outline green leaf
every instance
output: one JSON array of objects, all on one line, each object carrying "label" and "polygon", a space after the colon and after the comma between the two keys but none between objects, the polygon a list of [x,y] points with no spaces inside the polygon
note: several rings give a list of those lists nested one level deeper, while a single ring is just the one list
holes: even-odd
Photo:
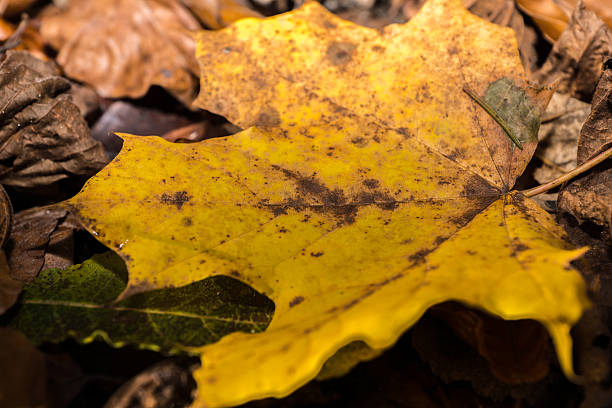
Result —
[{"label": "green leaf", "polygon": [[127,271],[123,260],[112,251],[101,255],[96,255],[82,264],[70,267],[65,270],[49,269],[41,272],[35,280],[24,288],[21,306],[9,317],[8,325],[22,330],[36,345],[45,341],[58,342],[71,336],[86,344],[99,336],[115,347],[130,344],[158,351],[175,351],[183,347],[201,346],[218,340],[231,332],[240,331],[253,333],[264,331],[273,315],[274,304],[267,298],[241,282],[225,276],[218,276],[205,279],[178,288],[160,289],[140,293],[117,302],[113,302],[125,288],[127,280]]}]

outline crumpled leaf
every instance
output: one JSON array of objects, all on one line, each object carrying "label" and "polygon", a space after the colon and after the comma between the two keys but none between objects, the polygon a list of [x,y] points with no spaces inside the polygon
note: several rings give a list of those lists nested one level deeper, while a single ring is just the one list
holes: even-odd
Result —
[{"label": "crumpled leaf", "polygon": [[74,214],[62,209],[48,208],[33,208],[19,212],[15,215],[13,224],[6,248],[12,278],[25,283],[31,282],[41,270],[55,267],[64,268],[74,263],[74,231],[80,228],[77,220]]},{"label": "crumpled leaf", "polygon": [[[533,19],[546,37],[552,42],[556,41],[560,36],[562,32],[567,25],[569,19],[567,10],[572,11],[580,1],[577,0],[516,0],[517,5],[528,15]],[[612,27],[612,13],[611,9],[612,3],[610,0],[584,0],[584,5],[590,10],[594,12],[610,27]]]},{"label": "crumpled leaf", "polygon": [[[533,406],[550,406],[542,404],[542,396],[550,393],[550,381],[541,381],[536,383],[518,384],[511,385],[501,381],[491,373],[491,362],[487,360],[453,331],[444,320],[439,318],[433,309],[447,304],[441,304],[428,311],[425,315],[411,330],[411,342],[421,359],[426,362],[435,375],[447,384],[458,382],[469,382],[477,393],[497,401],[501,401],[510,397],[519,400],[526,405]],[[459,308],[457,312],[462,313],[465,308]],[[493,405],[489,403],[480,406],[488,406]],[[508,335],[507,340],[512,341]]]},{"label": "crumpled leaf", "polygon": [[189,31],[200,29],[200,25],[187,9],[175,0],[160,1],[146,0],[71,0],[65,10],[56,9],[41,19],[41,35],[46,42],[59,51],[57,60],[68,76],[91,85],[103,97],[117,98],[124,97],[138,98],[144,95],[151,85],[158,85],[166,89],[180,100],[189,105],[193,99],[197,81],[197,65],[193,59],[194,43]]},{"label": "crumpled leaf", "polygon": [[76,0],[71,0],[65,9],[54,8],[42,17],[41,32],[43,40],[59,51],[57,60],[68,76],[91,85],[102,97],[117,98],[125,97],[138,98],[144,95],[152,85],[159,85],[167,90],[186,105],[191,106],[197,87],[198,67],[194,56],[195,44],[191,32],[202,28],[196,16],[213,28],[218,28],[240,18],[259,16],[254,12],[250,13],[236,0]]},{"label": "crumpled leaf", "polygon": [[244,285],[228,277],[211,278],[178,288],[140,293],[110,305],[125,288],[127,273],[124,262],[116,254],[110,252],[95,256],[81,264],[61,270],[55,268],[42,271],[36,279],[24,287],[19,309],[11,317],[9,324],[26,334],[30,340],[39,345],[42,341],[59,342],[69,337],[88,343],[100,336],[113,346],[129,344],[159,351],[171,351],[178,346],[199,346],[216,341],[227,333],[238,331],[257,332],[265,329],[273,312],[273,306],[270,301]]},{"label": "crumpled leaf", "polygon": [[580,3],[574,11],[568,25],[559,38],[541,69],[534,73],[534,79],[541,83],[550,83],[559,78],[558,92],[567,93],[586,102],[590,102],[602,72],[601,65],[605,57],[612,54],[612,33],[603,21],[593,12],[587,9]]},{"label": "crumpled leaf", "polygon": [[543,379],[549,373],[549,339],[544,328],[538,323],[531,320],[505,321],[475,310],[457,306],[452,303],[444,303],[431,309],[432,315],[444,320],[460,338],[473,347],[483,357],[487,360],[492,374],[506,384],[516,384],[533,383]]},{"label": "crumpled leaf", "polygon": [[535,149],[535,141],[518,151],[495,121],[462,90],[466,82],[480,95],[496,80],[506,77],[528,93],[532,105],[539,105],[547,93],[528,89],[512,31],[484,21],[466,12],[458,0],[432,0],[408,24],[387,26],[382,33],[341,20],[313,2],[291,13],[264,20],[245,19],[222,31],[198,33],[198,55],[202,73],[199,106],[223,115],[246,131],[231,136],[190,144],[171,144],[161,139],[125,136],[123,150],[106,169],[90,180],[79,194],[64,204],[77,211],[89,231],[122,255],[128,265],[129,281],[123,297],[148,289],[182,286],[212,275],[235,276],[273,299],[276,313],[266,332],[255,334],[235,333],[201,349],[203,367],[193,373],[198,385],[195,407],[227,406],[267,396],[282,397],[315,376],[329,356],[351,341],[362,340],[374,349],[388,347],[432,305],[451,299],[481,308],[506,319],[537,319],[550,331],[564,372],[572,377],[570,328],[588,304],[583,280],[567,263],[585,251],[569,249],[564,232],[535,203],[516,192],[508,192]]},{"label": "crumpled leaf", "polygon": [[[595,168],[588,174],[572,182],[560,192],[558,203],[560,211],[570,213],[580,222],[589,221],[612,230],[612,167],[604,165]],[[605,65],[605,69],[599,83],[593,99],[591,112],[582,128],[578,142],[577,163],[580,165],[612,145],[612,113],[610,109],[610,100],[612,96],[612,60],[608,59]]]},{"label": "crumpled leaf", "polygon": [[576,161],[577,143],[580,129],[590,112],[591,106],[566,94],[555,93],[552,98],[544,114],[538,135],[539,143],[536,155],[544,164],[534,170],[534,178],[541,184],[548,182],[572,170],[577,166]]},{"label": "crumpled leaf", "polygon": [[79,110],[65,93],[70,87],[69,82],[58,75],[58,72],[51,63],[41,61],[26,52],[9,51],[0,65],[0,103],[2,107],[0,114],[0,183],[4,185],[33,190],[73,176],[88,176],[100,169],[106,162],[102,147],[91,138],[88,127]]}]

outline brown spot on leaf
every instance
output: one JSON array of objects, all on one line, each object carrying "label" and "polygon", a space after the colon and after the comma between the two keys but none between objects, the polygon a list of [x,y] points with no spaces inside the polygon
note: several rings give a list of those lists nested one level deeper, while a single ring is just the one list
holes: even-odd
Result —
[{"label": "brown spot on leaf", "polygon": [[187,217],[186,216],[183,220],[183,225],[185,226],[189,226],[193,225],[193,222],[191,218]]},{"label": "brown spot on leaf", "polygon": [[266,128],[271,128],[278,127],[281,122],[280,116],[278,112],[275,108],[268,106],[259,111],[255,123],[258,126]]},{"label": "brown spot on leaf", "polygon": [[327,50],[326,55],[333,65],[339,66],[344,65],[351,61],[356,45],[352,43],[348,42],[334,42],[329,46]]},{"label": "brown spot on leaf", "polygon": [[292,307],[293,307],[303,302],[304,301],[304,297],[302,296],[296,296],[290,301],[289,306]]},{"label": "brown spot on leaf", "polygon": [[369,188],[375,189],[376,188],[380,185],[380,182],[378,180],[374,179],[367,179],[363,181],[363,184],[367,186]]},{"label": "brown spot on leaf", "polygon": [[424,263],[425,261],[426,256],[434,250],[432,249],[421,249],[415,253],[411,255],[410,255],[408,259],[412,262],[412,266],[418,265]]},{"label": "brown spot on leaf", "polygon": [[325,253],[323,252],[312,252],[309,254],[313,257],[319,257],[323,255]]},{"label": "brown spot on leaf", "polygon": [[188,195],[187,191],[179,191],[181,192],[169,193],[162,193],[160,201],[165,204],[175,205],[179,211],[182,207],[186,202],[189,202],[192,197]]}]

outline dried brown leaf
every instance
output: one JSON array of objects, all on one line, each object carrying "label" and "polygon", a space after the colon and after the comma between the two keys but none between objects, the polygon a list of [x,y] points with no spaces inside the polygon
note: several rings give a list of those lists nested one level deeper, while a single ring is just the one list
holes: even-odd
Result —
[{"label": "dried brown leaf", "polygon": [[75,216],[64,210],[41,208],[34,208],[16,213],[11,233],[6,248],[12,278],[22,282],[29,282],[35,278],[42,269],[53,267],[64,268],[73,264],[73,233],[79,226]]},{"label": "dried brown leaf", "polygon": [[[578,0],[515,0],[521,10],[531,17],[542,31],[544,35],[549,41],[553,42],[557,40],[566,26],[570,17],[569,16],[578,3]],[[612,27],[612,1],[608,0],[584,0],[584,4],[586,8],[594,12],[610,27]]]},{"label": "dried brown leaf", "polygon": [[555,44],[548,58],[540,70],[534,74],[534,79],[541,83],[551,83],[558,78],[560,81],[557,91],[567,93],[586,102],[590,102],[594,91],[601,74],[601,66],[605,56],[612,55],[612,33],[603,21],[593,12],[586,9],[580,2],[573,13],[568,25]]},{"label": "dried brown leaf", "polygon": [[106,162],[102,147],[90,137],[89,129],[79,110],[65,93],[70,87],[69,82],[58,75],[57,71],[51,63],[42,61],[23,51],[9,51],[0,65],[0,138],[0,184],[33,190],[73,176],[88,176],[100,169]]},{"label": "dried brown leaf", "polygon": [[505,321],[479,311],[458,306],[451,303],[445,303],[432,308],[433,315],[446,321],[458,336],[473,347],[480,355],[486,359],[493,375],[500,380],[507,384],[518,384],[533,383],[541,380],[548,374],[551,357],[549,338],[545,329],[542,325],[532,320]]},{"label": "dried brown leaf", "polygon": [[539,143],[535,155],[542,161],[542,165],[535,169],[534,178],[541,184],[548,182],[572,170],[577,166],[576,157],[579,131],[590,112],[590,105],[565,94],[555,93],[552,98],[544,114],[538,135]]},{"label": "dried brown leaf", "polygon": [[[560,211],[570,213],[580,222],[589,221],[601,226],[612,228],[612,166],[609,159],[587,175],[570,183],[559,195],[559,200],[558,204]],[[612,59],[608,59],[605,65],[605,69],[599,83],[593,99],[591,112],[581,131],[578,144],[577,161],[578,165],[582,164],[597,154],[612,146],[612,113],[610,109],[610,101],[612,97]]]},{"label": "dried brown leaf", "polygon": [[152,0],[72,0],[65,10],[56,9],[42,18],[41,32],[43,40],[59,51],[57,60],[68,76],[93,86],[101,96],[115,98],[125,97],[138,98],[144,95],[152,85],[160,85],[189,106],[196,95],[198,67],[195,58],[195,43],[190,32],[201,28],[196,18],[177,0],[156,1]]}]

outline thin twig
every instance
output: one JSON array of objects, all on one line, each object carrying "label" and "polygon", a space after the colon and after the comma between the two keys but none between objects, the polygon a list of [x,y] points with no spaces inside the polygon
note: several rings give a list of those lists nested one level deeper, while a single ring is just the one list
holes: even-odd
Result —
[{"label": "thin twig", "polygon": [[548,191],[562,184],[583,173],[612,156],[612,147],[603,152],[567,173],[549,182],[530,189],[521,191],[522,194],[527,197],[531,197]]},{"label": "thin twig", "polygon": [[514,135],[505,122],[498,114],[485,100],[481,98],[470,88],[466,85],[464,85],[463,90],[468,95],[479,105],[499,124],[510,139],[521,151],[524,148],[518,138]]}]

